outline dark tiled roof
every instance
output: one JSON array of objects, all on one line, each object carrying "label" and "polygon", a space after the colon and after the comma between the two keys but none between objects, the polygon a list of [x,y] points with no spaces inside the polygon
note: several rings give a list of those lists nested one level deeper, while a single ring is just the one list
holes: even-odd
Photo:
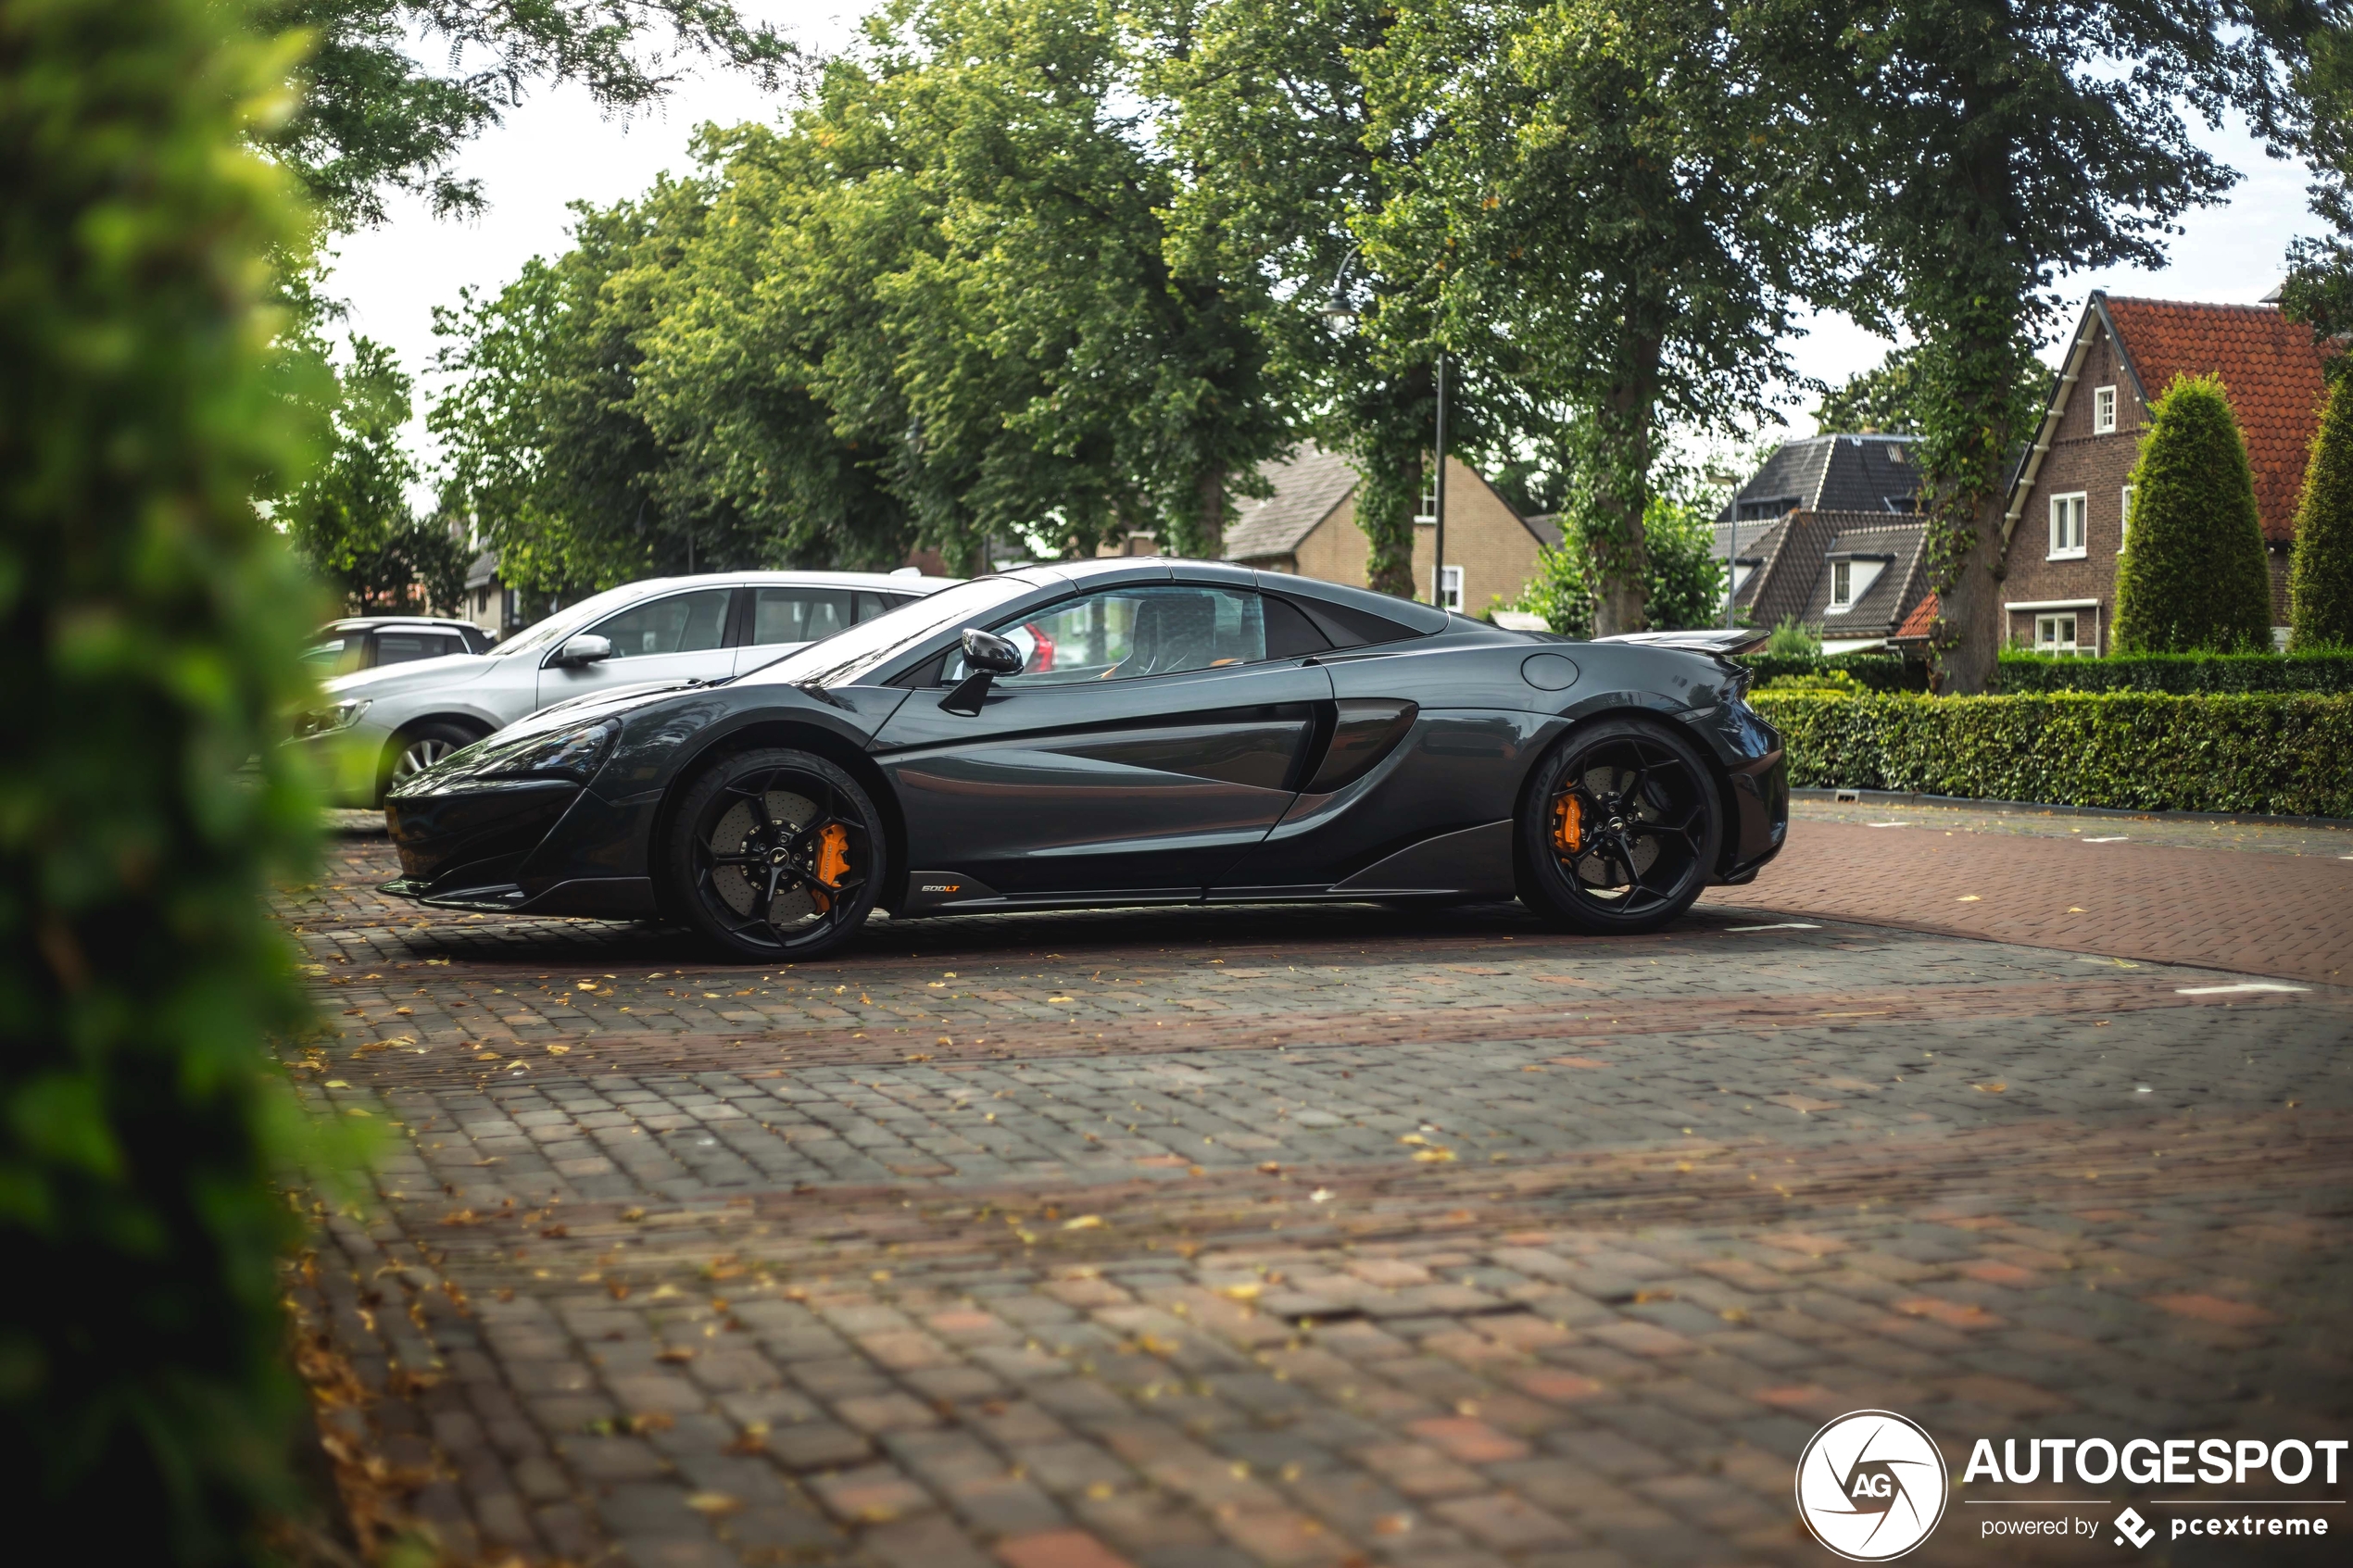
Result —
[{"label": "dark tiled roof", "polygon": [[1558,549],[1563,540],[1563,530],[1557,514],[1541,514],[1522,519],[1525,524],[1542,547],[1553,549]]},{"label": "dark tiled roof", "polygon": [[498,554],[495,551],[483,551],[470,565],[466,579],[466,585],[470,590],[487,586],[496,581],[499,563]]},{"label": "dark tiled roof", "polygon": [[2321,351],[2309,327],[2292,321],[2274,305],[2240,306],[2108,297],[2105,306],[2145,395],[2153,402],[2181,374],[2219,373],[2227,390],[2247,447],[2264,534],[2274,543],[2291,540],[2306,463],[2325,389]]},{"label": "dark tiled roof", "polygon": [[[1748,608],[1751,625],[1769,628],[1793,618],[1824,636],[1843,639],[1886,637],[1902,622],[1922,590],[1925,524],[1922,521],[1869,512],[1802,511],[1788,516],[1776,533],[1759,540],[1755,552],[1766,558],[1737,600]],[[1830,557],[1836,554],[1890,558],[1851,608],[1835,615],[1829,614],[1831,574]]]},{"label": "dark tiled roof", "polygon": [[1828,434],[1783,442],[1718,514],[1718,521],[1753,520],[1768,505],[1768,516],[1793,509],[1894,513],[1906,510],[1918,489],[1918,471],[1910,458],[1916,438],[1906,436]]},{"label": "dark tiled roof", "polygon": [[1241,501],[1235,522],[1225,532],[1224,558],[1238,560],[1265,559],[1291,554],[1311,531],[1344,499],[1358,483],[1358,476],[1344,458],[1309,444],[1286,461],[1267,466],[1263,471],[1276,490],[1269,499]]}]

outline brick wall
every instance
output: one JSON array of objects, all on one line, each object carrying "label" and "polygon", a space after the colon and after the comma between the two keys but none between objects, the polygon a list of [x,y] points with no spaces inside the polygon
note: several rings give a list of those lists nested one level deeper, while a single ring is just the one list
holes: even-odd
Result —
[{"label": "brick wall", "polygon": [[[2110,653],[2117,558],[2123,538],[2121,491],[2135,461],[2146,418],[2105,328],[2089,354],[2011,536],[2002,597],[2007,604],[2092,600],[2091,623],[2079,623],[2078,636],[2087,644],[2096,635],[2098,652]],[[2079,493],[2086,496],[2085,554],[2082,558],[2049,559],[2051,497]],[[2117,389],[2117,429],[2110,434],[2094,433],[2095,390],[2105,385]],[[2007,632],[2015,639],[2032,642],[2036,611],[2016,610],[2007,614]]]}]

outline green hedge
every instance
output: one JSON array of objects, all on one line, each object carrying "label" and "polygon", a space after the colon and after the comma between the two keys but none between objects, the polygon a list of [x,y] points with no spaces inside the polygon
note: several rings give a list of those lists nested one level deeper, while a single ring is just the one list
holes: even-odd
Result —
[{"label": "green hedge", "polygon": [[1884,692],[1925,690],[1926,664],[1890,654],[1854,653],[1806,658],[1756,654],[1741,657],[1737,661],[1753,671],[1757,684],[1772,678],[1792,675],[1813,675],[1833,671],[1844,671],[1871,690]]},{"label": "green hedge", "polygon": [[2288,694],[2187,696],[2148,694],[2065,694],[1939,698],[1901,695],[1850,697],[1805,693],[1758,693],[1750,699],[1786,736],[1793,785],[1912,791],[1952,797],[2109,808],[2353,817],[2353,697]]},{"label": "green hedge", "polygon": [[9,1286],[0,1303],[0,1466],[24,1561],[193,1565],[256,1562],[257,1512],[291,1497],[286,1464],[303,1403],[286,1362],[277,1263],[303,1226],[271,1181],[302,1152],[300,1121],[263,1041],[309,1015],[286,945],[262,907],[270,877],[305,863],[316,839],[316,794],[283,739],[285,710],[316,699],[297,654],[325,604],[254,505],[255,490],[297,478],[309,438],[269,348],[283,323],[261,297],[271,255],[298,255],[307,239],[283,175],[245,150],[245,129],[281,102],[293,55],[245,31],[245,0],[10,0],[0,7],[0,689],[9,694],[0,783],[0,1249]]},{"label": "green hedge", "polygon": [[2060,657],[2007,650],[2001,656],[1995,678],[1996,690],[2008,695],[2073,691],[2098,692],[2133,691],[2185,695],[2278,692],[2353,693],[2353,650],[2280,655],[2271,653],[2122,655],[2103,659]]}]

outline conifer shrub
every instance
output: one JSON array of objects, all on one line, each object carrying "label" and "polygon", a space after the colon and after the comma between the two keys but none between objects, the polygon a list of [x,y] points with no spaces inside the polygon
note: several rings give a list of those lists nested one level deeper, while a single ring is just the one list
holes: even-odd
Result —
[{"label": "conifer shrub", "polygon": [[283,110],[288,52],[246,31],[246,0],[8,0],[0,12],[0,677],[8,725],[0,754],[0,1472],[7,1477],[10,1537],[41,1560],[160,1565],[252,1561],[256,1512],[280,1494],[298,1399],[285,1363],[275,1264],[296,1223],[271,1181],[289,1157],[297,1120],[262,1042],[303,1015],[293,967],[261,905],[268,875],[306,859],[318,815],[301,768],[283,755],[283,713],[315,692],[296,657],[324,604],[252,501],[296,480],[309,439],[284,380],[272,375],[268,258],[304,243],[282,176],[245,150],[252,117]]},{"label": "conifer shrub", "polygon": [[2353,649],[2353,389],[2343,375],[2334,378],[2311,449],[2299,506],[2289,581],[2291,647],[2298,652],[2326,648]]},{"label": "conifer shrub", "polygon": [[2133,505],[2131,527],[2117,570],[2115,643],[2123,654],[2257,650],[2271,646],[2269,571],[2246,447],[2220,378],[2179,376],[2150,407],[2150,423],[2133,473]]}]

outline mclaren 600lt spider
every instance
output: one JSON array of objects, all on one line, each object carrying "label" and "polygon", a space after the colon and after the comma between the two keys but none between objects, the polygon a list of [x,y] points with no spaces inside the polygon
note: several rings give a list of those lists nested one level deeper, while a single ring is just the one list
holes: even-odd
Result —
[{"label": "mclaren 600lt spider", "polygon": [[1727,657],[1753,635],[1730,631],[1585,642],[1496,628],[1429,607],[1347,587],[1211,562],[1110,558],[1012,571],[951,586],[729,679],[619,689],[558,705],[462,748],[394,787],[385,807],[405,873],[387,889],[438,908],[683,922],[721,946],[765,960],[812,957],[851,938],[878,906],[892,916],[1046,908],[1301,901],[1459,902],[1516,897],[1555,925],[1595,934],[1647,932],[1679,917],[1707,884],[1746,882],[1783,844],[1787,774],[1778,733],[1744,702],[1745,673]]}]

